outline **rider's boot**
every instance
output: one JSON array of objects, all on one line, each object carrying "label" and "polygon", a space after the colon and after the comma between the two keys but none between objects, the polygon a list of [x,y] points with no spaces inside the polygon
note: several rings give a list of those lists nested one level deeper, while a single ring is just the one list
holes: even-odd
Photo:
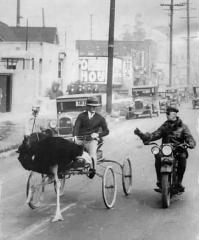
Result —
[{"label": "rider's boot", "polygon": [[178,182],[177,187],[179,192],[184,192],[185,191],[185,187],[183,186],[181,182]]},{"label": "rider's boot", "polygon": [[177,187],[179,192],[184,192],[185,191],[185,187],[182,185],[182,181],[183,177],[182,174],[178,174],[178,182]]},{"label": "rider's boot", "polygon": [[154,188],[155,191],[161,193],[161,187],[162,189],[161,184],[161,183],[158,179],[156,183],[156,184],[158,188]]},{"label": "rider's boot", "polygon": [[162,182],[158,181],[156,183],[157,187],[161,189],[162,188],[161,183]]}]

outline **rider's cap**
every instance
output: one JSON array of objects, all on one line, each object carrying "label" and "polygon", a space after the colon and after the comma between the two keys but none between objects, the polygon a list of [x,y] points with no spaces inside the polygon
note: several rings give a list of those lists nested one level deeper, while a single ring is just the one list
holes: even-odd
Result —
[{"label": "rider's cap", "polygon": [[97,97],[91,97],[87,99],[86,106],[92,106],[97,107],[101,105],[99,102]]},{"label": "rider's cap", "polygon": [[173,107],[167,107],[166,112],[168,115],[170,112],[174,112],[178,113],[179,111],[177,108]]}]

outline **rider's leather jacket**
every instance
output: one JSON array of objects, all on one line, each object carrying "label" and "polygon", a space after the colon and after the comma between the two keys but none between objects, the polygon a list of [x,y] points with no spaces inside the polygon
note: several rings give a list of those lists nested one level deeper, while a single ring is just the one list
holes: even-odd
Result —
[{"label": "rider's leather jacket", "polygon": [[175,144],[186,143],[190,145],[190,148],[194,148],[196,146],[196,142],[191,134],[189,129],[182,121],[179,117],[178,117],[176,121],[173,122],[168,120],[163,123],[157,130],[151,133],[145,133],[139,132],[141,133],[137,134],[143,141],[144,143],[159,140],[157,139],[162,139],[162,144],[167,143],[173,143]]}]

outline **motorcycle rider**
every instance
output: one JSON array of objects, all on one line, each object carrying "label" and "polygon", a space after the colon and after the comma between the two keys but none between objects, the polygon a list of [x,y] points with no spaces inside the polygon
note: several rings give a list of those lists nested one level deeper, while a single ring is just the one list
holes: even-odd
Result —
[{"label": "motorcycle rider", "polygon": [[[172,143],[175,145],[177,145],[181,143],[185,143],[189,145],[189,148],[193,149],[196,145],[196,143],[193,137],[190,132],[189,128],[182,121],[176,114],[180,111],[176,108],[172,107],[168,107],[166,111],[166,115],[167,119],[157,130],[151,133],[142,133],[137,127],[134,131],[134,134],[140,137],[144,144],[146,144],[152,141],[155,141],[159,139],[162,139],[162,144],[168,143]],[[178,167],[177,171],[178,177],[178,187],[179,191],[183,192],[185,188],[182,184],[183,176],[185,172],[186,168],[186,160],[188,157],[188,152],[185,148],[181,148],[176,150],[177,152],[176,156],[178,161]],[[160,154],[156,154],[158,155],[155,155],[155,166],[157,178],[157,182],[156,184],[160,189],[161,187],[161,171],[160,173],[161,165],[161,158]]]},{"label": "motorcycle rider", "polygon": [[[105,118],[98,113],[96,111],[96,107],[99,107],[100,105],[97,98],[96,97],[92,97],[87,99],[86,106],[86,111],[83,112],[79,114],[75,122],[75,124],[73,132],[74,139],[77,144],[83,144],[84,146],[96,163],[97,159],[97,151],[98,143],[102,138],[103,137],[109,134],[109,131]],[[78,136],[85,136],[85,140],[80,140],[79,141]]]}]

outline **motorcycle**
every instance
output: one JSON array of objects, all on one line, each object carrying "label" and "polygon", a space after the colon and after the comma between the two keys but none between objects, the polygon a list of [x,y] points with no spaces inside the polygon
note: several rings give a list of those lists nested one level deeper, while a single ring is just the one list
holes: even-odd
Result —
[{"label": "motorcycle", "polygon": [[177,154],[178,156],[179,152],[185,149],[190,148],[188,144],[185,143],[181,144],[173,145],[175,144],[163,144],[159,146],[157,143],[148,143],[151,145],[156,145],[151,148],[151,153],[155,155],[159,154],[161,159],[161,166],[160,170],[161,176],[161,185],[159,189],[153,189],[162,194],[162,207],[167,209],[170,205],[171,199],[174,195],[178,194],[182,194],[182,189],[179,189],[178,184],[178,177],[177,173],[178,165]]}]

